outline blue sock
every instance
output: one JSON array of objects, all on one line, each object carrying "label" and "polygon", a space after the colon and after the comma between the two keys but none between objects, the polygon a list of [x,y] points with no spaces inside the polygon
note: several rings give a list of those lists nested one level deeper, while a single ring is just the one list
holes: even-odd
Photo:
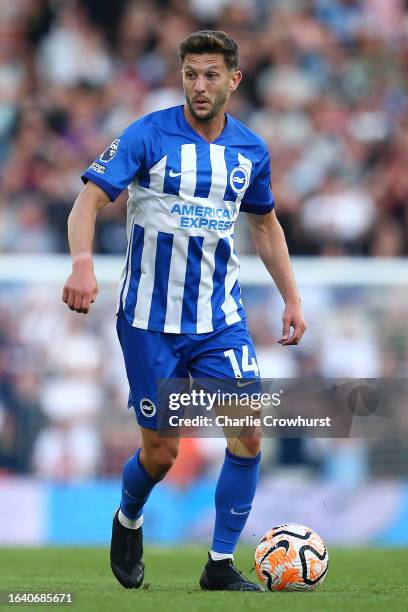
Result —
[{"label": "blue sock", "polygon": [[159,481],[153,478],[146,470],[142,464],[139,457],[141,451],[140,447],[137,452],[124,463],[122,474],[122,495],[120,507],[124,515],[128,518],[133,520],[139,518],[143,512],[143,507],[147,500],[153,488]]},{"label": "blue sock", "polygon": [[225,460],[218,481],[215,494],[216,517],[212,548],[213,552],[232,554],[249,515],[256,489],[259,473],[260,453],[255,457],[244,458],[233,454],[226,448]]}]

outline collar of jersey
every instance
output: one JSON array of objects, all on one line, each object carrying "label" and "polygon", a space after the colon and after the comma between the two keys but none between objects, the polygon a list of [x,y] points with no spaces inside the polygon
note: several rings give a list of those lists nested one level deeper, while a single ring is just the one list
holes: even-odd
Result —
[{"label": "collar of jersey", "polygon": [[179,105],[179,111],[181,116],[181,120],[184,126],[190,133],[194,135],[195,138],[209,145],[217,143],[220,139],[224,138],[229,130],[231,121],[230,120],[230,116],[225,112],[226,121],[223,130],[215,140],[211,142],[208,141],[204,138],[197,132],[196,132],[188,122],[184,114],[184,105]]}]

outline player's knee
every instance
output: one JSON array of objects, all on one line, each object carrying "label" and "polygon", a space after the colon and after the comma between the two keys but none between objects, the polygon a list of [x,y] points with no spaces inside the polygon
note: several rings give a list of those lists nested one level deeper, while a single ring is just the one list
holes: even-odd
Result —
[{"label": "player's knee", "polygon": [[151,446],[148,453],[147,453],[150,465],[154,471],[157,478],[163,477],[171,468],[175,461],[178,453],[178,444],[167,443],[170,441],[163,440]]},{"label": "player's knee", "polygon": [[241,443],[245,448],[249,455],[255,457],[261,451],[262,434],[261,430],[255,430],[249,434],[239,438]]}]

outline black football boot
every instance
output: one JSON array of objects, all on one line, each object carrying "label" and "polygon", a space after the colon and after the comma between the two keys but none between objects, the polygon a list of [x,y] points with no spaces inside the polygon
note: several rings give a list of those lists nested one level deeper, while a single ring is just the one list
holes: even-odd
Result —
[{"label": "black football boot", "polygon": [[119,509],[115,514],[113,519],[110,555],[110,563],[112,571],[116,578],[124,588],[139,588],[142,584],[144,577],[144,563],[142,559],[143,551],[143,536],[142,527],[135,529],[131,529],[124,526],[119,522],[118,515]]},{"label": "black football boot", "polygon": [[235,568],[232,559],[226,559],[218,561],[212,560],[209,553],[209,558],[205,566],[199,582],[201,589],[206,590],[250,591],[262,592],[266,590],[260,585],[249,581]]}]

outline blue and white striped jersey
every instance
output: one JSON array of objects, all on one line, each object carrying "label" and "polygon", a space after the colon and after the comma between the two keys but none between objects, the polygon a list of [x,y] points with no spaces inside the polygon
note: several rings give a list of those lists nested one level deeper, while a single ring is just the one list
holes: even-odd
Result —
[{"label": "blue and white striped jersey", "polygon": [[82,178],[98,184],[113,200],[127,187],[129,191],[127,224],[128,246],[125,265],[121,276],[117,307],[122,308],[129,323],[135,327],[170,333],[206,333],[231,325],[245,318],[238,280],[239,262],[233,247],[233,233],[234,223],[240,210],[257,214],[266,214],[273,208],[274,202],[270,186],[270,166],[268,150],[264,142],[235,118],[228,115],[226,125],[220,136],[211,144],[194,131],[185,118],[182,105],[147,115],[130,125],[85,172]]}]

